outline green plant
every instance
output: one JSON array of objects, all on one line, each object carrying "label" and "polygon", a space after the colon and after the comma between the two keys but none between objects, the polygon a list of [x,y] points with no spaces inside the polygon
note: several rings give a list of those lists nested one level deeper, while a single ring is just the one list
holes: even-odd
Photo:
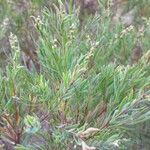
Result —
[{"label": "green plant", "polygon": [[[78,18],[74,9],[68,14],[63,12],[64,8],[61,2],[61,7],[56,9],[55,13],[47,8],[43,9],[42,17],[35,24],[39,33],[38,55],[42,68],[41,74],[37,74],[33,69],[30,73],[24,66],[20,66],[19,53],[18,47],[14,47],[13,59],[6,69],[5,76],[1,73],[0,78],[0,105],[1,109],[0,113],[3,119],[0,136],[7,138],[16,144],[15,148],[19,150],[24,149],[30,150],[39,149],[60,149],[69,150],[74,148],[79,149],[117,149],[132,149],[135,143],[138,143],[139,138],[134,136],[134,127],[139,127],[149,119],[150,113],[149,109],[150,99],[150,79],[149,75],[150,71],[149,62],[149,25],[146,19],[144,23],[144,31],[140,32],[133,26],[126,28],[119,24],[112,28],[111,17],[103,7],[102,15],[96,15],[92,18],[88,18],[83,31],[78,31],[79,23]],[[136,64],[132,64],[131,56],[133,47],[138,40],[141,41],[144,54]],[[40,114],[37,118],[37,113],[47,111],[49,117]],[[45,121],[49,123],[48,127],[42,124]],[[18,138],[13,137],[19,134]],[[141,131],[136,130],[139,134]]]}]

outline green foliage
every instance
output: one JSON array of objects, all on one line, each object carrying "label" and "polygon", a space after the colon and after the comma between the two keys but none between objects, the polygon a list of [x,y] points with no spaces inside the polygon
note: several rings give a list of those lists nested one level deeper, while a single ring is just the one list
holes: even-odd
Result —
[{"label": "green foliage", "polygon": [[[126,30],[120,23],[116,27],[112,27],[111,18],[105,10],[102,16],[98,15],[93,18],[87,19],[84,29],[81,31],[78,30],[79,24],[76,13],[70,12],[69,14],[63,13],[64,8],[60,9],[57,8],[57,13],[53,13],[52,11],[45,8],[43,11],[41,20],[36,24],[40,39],[38,47],[39,51],[39,58],[42,65],[42,73],[38,74],[33,71],[29,72],[26,68],[20,65],[19,58],[19,52],[15,51],[12,59],[5,72],[5,77],[1,72],[0,77],[0,115],[3,116],[7,113],[13,122],[18,122],[18,124],[14,123],[11,129],[19,132],[15,129],[21,127],[24,131],[20,138],[19,142],[12,140],[4,130],[0,128],[1,138],[8,139],[10,143],[15,142],[17,150],[52,149],[72,149],[75,147],[84,148],[91,145],[99,149],[120,149],[131,148],[134,143],[134,135],[130,136],[134,130],[130,127],[136,126],[150,119],[150,112],[149,108],[150,102],[150,81],[149,72],[150,64],[145,58],[143,61],[144,55],[137,64],[132,64],[131,57],[133,48],[138,38],[142,43],[145,54],[149,48],[149,24],[145,25],[144,32],[141,36],[135,27],[130,26]],[[49,119],[42,119],[37,115],[41,111],[43,112],[48,111]],[[6,127],[8,127],[9,120],[3,117],[2,124]],[[42,124],[45,120],[51,125],[48,129]]]},{"label": "green foliage", "polygon": [[26,116],[25,120],[24,118],[24,124],[25,122],[26,129],[25,129],[27,133],[33,133],[31,134],[38,132],[36,131],[40,130],[41,127],[39,119],[37,117],[29,116],[30,115]]}]

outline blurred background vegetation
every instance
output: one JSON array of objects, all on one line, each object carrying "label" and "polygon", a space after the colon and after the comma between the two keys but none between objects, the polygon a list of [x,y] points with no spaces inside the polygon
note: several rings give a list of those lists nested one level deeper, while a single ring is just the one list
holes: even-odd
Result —
[{"label": "blurred background vegetation", "polygon": [[0,0],[0,70],[0,149],[13,150],[71,150],[75,149],[88,150],[94,150],[98,149],[103,150],[124,150],[129,149],[146,150],[150,150],[150,130],[149,126],[150,112],[150,45],[149,41],[150,37],[150,0],[86,0],[82,1],[76,0]]}]

